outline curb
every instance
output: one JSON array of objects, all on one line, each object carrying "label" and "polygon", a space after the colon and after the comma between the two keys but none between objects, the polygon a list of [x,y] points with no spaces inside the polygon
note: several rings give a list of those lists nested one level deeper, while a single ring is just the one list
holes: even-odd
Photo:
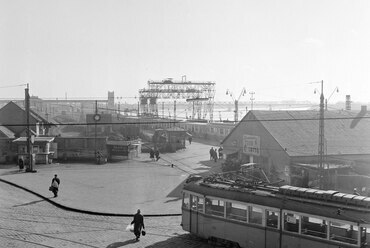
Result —
[{"label": "curb", "polygon": [[[108,213],[98,212],[86,210],[78,209],[66,206],[56,202],[44,196],[29,189],[9,181],[0,178],[0,182],[6,183],[10,185],[18,188],[33,194],[37,196],[55,206],[64,210],[70,211],[73,212],[82,213],[92,215],[106,216],[123,217],[132,217],[135,215],[133,214],[128,214]],[[179,216],[183,215],[180,213],[178,214],[146,214],[145,217],[164,217]]]}]

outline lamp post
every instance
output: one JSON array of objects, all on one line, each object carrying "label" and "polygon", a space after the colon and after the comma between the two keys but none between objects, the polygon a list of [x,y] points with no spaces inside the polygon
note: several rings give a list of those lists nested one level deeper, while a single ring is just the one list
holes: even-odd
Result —
[{"label": "lamp post", "polygon": [[[319,128],[319,139],[318,156],[319,162],[318,166],[319,172],[319,185],[320,189],[322,189],[326,188],[327,184],[327,178],[324,172],[324,164],[323,166],[324,160],[325,145],[324,120],[324,108],[325,104],[324,103],[323,80],[313,83],[321,83],[320,101]],[[326,101],[326,107],[328,101],[335,91],[339,92],[337,86],[330,96]],[[317,90],[315,88],[314,93],[316,94]]]},{"label": "lamp post", "polygon": [[252,91],[248,93],[252,96],[250,97],[251,103],[251,110],[253,110],[253,101],[255,100],[254,96],[255,92]]},{"label": "lamp post", "polygon": [[235,107],[234,114],[234,122],[238,122],[238,103],[242,95],[243,97],[246,93],[246,88],[245,90],[244,86],[238,98],[236,100],[234,97],[233,93],[228,89],[227,88],[226,95],[231,95],[229,96],[233,99]]}]

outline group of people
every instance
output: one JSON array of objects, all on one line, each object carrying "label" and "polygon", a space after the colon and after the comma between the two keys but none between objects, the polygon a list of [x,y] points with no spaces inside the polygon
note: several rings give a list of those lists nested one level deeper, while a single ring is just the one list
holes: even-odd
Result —
[{"label": "group of people", "polygon": [[156,150],[152,149],[151,148],[149,155],[150,153],[150,157],[152,161],[158,161],[160,158],[159,154],[159,150],[157,148]]},{"label": "group of people", "polygon": [[223,157],[223,149],[221,146],[217,151],[217,148],[214,149],[212,146],[209,152],[210,154],[210,160],[214,160],[214,162],[217,162],[217,159],[222,159]]}]

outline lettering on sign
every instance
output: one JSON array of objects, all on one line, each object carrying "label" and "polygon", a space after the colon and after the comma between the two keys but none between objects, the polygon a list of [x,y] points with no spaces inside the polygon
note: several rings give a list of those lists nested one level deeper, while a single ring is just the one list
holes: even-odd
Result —
[{"label": "lettering on sign", "polygon": [[251,155],[254,155],[259,156],[260,154],[260,137],[258,136],[247,135],[243,135],[243,153]]}]

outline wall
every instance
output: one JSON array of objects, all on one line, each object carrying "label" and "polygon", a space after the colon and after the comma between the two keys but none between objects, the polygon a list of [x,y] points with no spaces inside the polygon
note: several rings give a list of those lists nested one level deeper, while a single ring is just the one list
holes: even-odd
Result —
[{"label": "wall", "polygon": [[[286,183],[290,183],[289,174],[289,170],[290,158],[284,150],[264,127],[260,121],[245,121],[248,120],[256,120],[252,114],[247,114],[235,128],[235,130],[224,140],[223,145],[224,149],[230,148],[233,149],[237,148],[238,149],[243,150],[243,135],[247,134],[260,137],[260,156],[254,156],[253,162],[261,164],[263,169],[270,179],[274,180],[278,178],[285,180]],[[245,158],[250,156],[241,152],[238,156]]]}]

